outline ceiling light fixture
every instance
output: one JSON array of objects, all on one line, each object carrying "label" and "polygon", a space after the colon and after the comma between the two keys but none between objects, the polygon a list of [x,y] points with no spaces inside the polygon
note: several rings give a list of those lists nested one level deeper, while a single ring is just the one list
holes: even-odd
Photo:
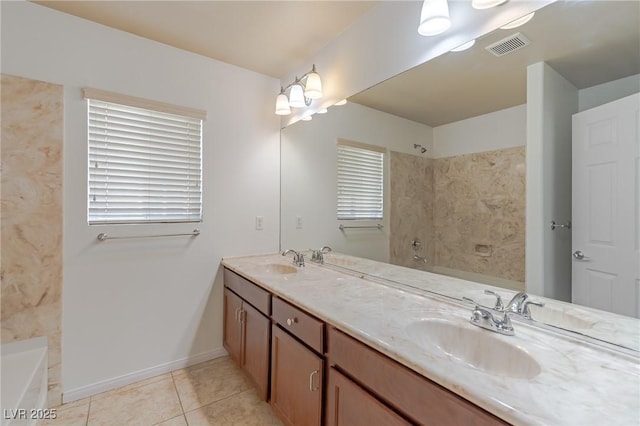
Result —
[{"label": "ceiling light fixture", "polygon": [[530,21],[533,17],[535,13],[536,12],[533,12],[529,14],[515,20],[499,28],[502,29],[513,29],[521,26],[525,24]]},{"label": "ceiling light fixture", "polygon": [[440,34],[447,30],[451,24],[447,0],[424,0],[421,12],[420,23],[418,29],[418,34],[425,36],[432,36]]},{"label": "ceiling light fixture", "polygon": [[[275,114],[280,115],[287,115],[291,114],[291,107],[296,108],[303,108],[309,106],[313,99],[318,99],[323,96],[322,85],[320,77],[317,72],[314,64],[311,71],[305,74],[300,78],[296,77],[294,82],[282,88],[276,99],[276,103]],[[289,90],[289,96],[285,93]]]},{"label": "ceiling light fixture", "polygon": [[451,52],[458,52],[466,50],[470,48],[475,44],[476,40],[474,39],[455,48],[451,49]]},{"label": "ceiling light fixture", "polygon": [[508,0],[472,0],[472,7],[476,9],[487,9],[495,7],[500,5],[506,2]]}]

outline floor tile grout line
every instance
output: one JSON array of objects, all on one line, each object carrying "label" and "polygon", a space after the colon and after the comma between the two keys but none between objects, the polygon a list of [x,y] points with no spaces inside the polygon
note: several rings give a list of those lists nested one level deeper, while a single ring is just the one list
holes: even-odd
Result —
[{"label": "floor tile grout line", "polygon": [[[249,388],[242,390],[217,400],[198,407],[192,409],[188,411],[190,413],[194,411],[199,410],[212,405],[222,402],[240,395],[240,394],[254,390],[254,389],[250,388]],[[186,419],[186,412],[184,412],[185,416]]]},{"label": "floor tile grout line", "polygon": [[87,410],[86,420],[85,422],[85,426],[89,426],[89,422],[91,406],[92,401],[93,397],[89,397],[89,402]]},{"label": "floor tile grout line", "polygon": [[175,381],[175,377],[173,376],[173,372],[171,373],[172,383],[173,383],[176,394],[177,395],[180,406],[181,411],[183,416],[185,416],[185,422],[186,420],[186,419],[184,407],[181,399],[180,394],[178,390],[177,385]]}]

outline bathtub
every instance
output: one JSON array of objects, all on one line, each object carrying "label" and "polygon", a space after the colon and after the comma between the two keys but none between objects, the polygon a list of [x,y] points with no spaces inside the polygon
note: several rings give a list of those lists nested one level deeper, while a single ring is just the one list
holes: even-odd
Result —
[{"label": "bathtub", "polygon": [[0,380],[1,384],[0,403],[1,408],[0,417],[2,426],[37,425],[47,414],[47,393],[48,385],[47,362],[47,337],[40,337],[4,344],[0,348],[1,355],[0,366]]}]

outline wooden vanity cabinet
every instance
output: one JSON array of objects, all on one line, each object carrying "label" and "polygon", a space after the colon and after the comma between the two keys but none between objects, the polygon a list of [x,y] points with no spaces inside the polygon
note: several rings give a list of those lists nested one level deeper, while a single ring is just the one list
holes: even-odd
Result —
[{"label": "wooden vanity cabinet", "polygon": [[326,426],[372,426],[376,425],[393,426],[406,426],[411,424],[372,395],[331,366],[328,373],[326,413]]},{"label": "wooden vanity cabinet", "polygon": [[274,322],[272,326],[271,385],[271,405],[278,416],[287,426],[322,426],[324,366],[325,362],[322,355],[324,346],[324,323],[282,300],[274,297],[272,301],[272,318]]},{"label": "wooden vanity cabinet", "polygon": [[[348,404],[359,404],[362,408],[350,408],[359,411],[380,409],[372,400],[373,398],[413,424],[428,425],[474,425],[483,426],[508,424],[500,419],[393,360],[334,328],[328,330],[328,361],[331,368],[327,398],[327,426],[344,425],[344,413],[339,413],[339,407]],[[332,379],[334,369],[343,377]],[[390,422],[389,424],[403,424],[400,419],[396,419],[399,423]],[[369,424],[387,424],[387,423],[374,422]],[[348,424],[366,424],[364,423],[352,423],[351,419]]]},{"label": "wooden vanity cabinet", "polygon": [[247,374],[256,386],[259,397],[266,401],[269,395],[270,329],[270,294],[252,283],[229,270],[225,269],[224,274],[225,283],[223,309],[224,313],[223,344],[230,356]]}]

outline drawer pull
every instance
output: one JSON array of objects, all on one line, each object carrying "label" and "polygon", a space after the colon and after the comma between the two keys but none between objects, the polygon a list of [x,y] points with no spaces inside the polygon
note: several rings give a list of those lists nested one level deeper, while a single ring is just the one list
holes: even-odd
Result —
[{"label": "drawer pull", "polygon": [[310,373],[309,380],[309,390],[312,392],[316,391],[320,388],[313,386],[313,377],[318,374],[318,370],[314,370],[314,371]]},{"label": "drawer pull", "polygon": [[293,318],[289,318],[285,321],[288,323],[286,324],[290,326],[298,322],[297,316]]}]

